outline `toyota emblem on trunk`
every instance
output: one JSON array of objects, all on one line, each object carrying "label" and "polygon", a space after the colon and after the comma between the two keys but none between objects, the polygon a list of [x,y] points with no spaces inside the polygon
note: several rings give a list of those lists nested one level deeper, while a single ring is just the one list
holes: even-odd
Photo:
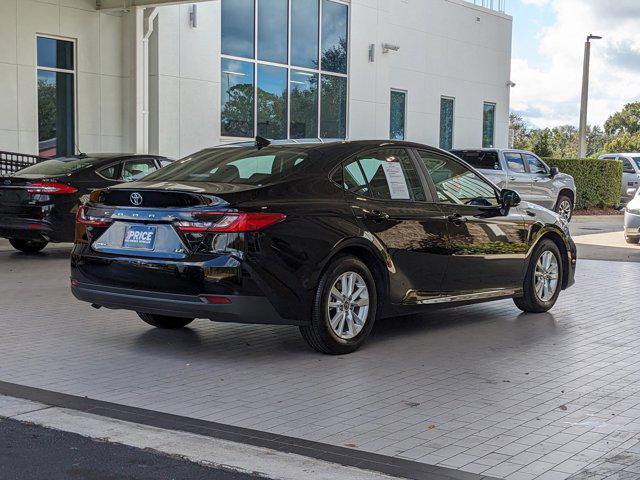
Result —
[{"label": "toyota emblem on trunk", "polygon": [[136,192],[135,192],[130,195],[130,201],[132,205],[138,206],[142,204],[143,202],[143,198],[141,194]]}]

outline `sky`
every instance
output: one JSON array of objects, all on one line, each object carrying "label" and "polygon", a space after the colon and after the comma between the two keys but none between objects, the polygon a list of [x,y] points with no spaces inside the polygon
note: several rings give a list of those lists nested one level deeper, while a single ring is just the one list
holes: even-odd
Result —
[{"label": "sky", "polygon": [[619,110],[627,103],[640,100],[640,0],[507,0],[507,13],[514,17],[513,24],[512,79],[517,85],[512,90],[511,111],[520,114],[533,127],[550,127],[567,124],[578,125],[584,44],[588,34],[602,35],[605,39],[592,42],[591,57],[591,76],[588,120],[589,124],[603,125],[609,116]]}]

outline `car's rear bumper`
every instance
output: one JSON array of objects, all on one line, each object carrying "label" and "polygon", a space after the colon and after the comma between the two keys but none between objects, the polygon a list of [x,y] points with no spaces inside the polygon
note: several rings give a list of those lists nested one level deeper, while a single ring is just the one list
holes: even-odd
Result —
[{"label": "car's rear bumper", "polygon": [[205,296],[176,294],[106,286],[81,282],[73,280],[71,288],[73,295],[78,299],[98,306],[113,309],[122,309],[145,313],[191,318],[204,318],[216,321],[229,322],[263,324],[281,324],[294,325],[298,324],[295,320],[283,319],[276,311],[266,297],[256,296],[230,295],[215,296],[219,299],[224,298],[230,303],[209,303]]},{"label": "car's rear bumper", "polygon": [[0,237],[7,238],[32,239],[45,237],[48,239],[55,237],[52,225],[48,222],[37,219],[33,219],[17,217],[5,216],[0,215]]}]

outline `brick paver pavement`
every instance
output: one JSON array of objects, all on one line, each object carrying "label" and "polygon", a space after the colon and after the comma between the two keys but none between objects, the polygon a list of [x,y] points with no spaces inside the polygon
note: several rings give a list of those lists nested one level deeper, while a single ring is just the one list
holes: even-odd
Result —
[{"label": "brick paver pavement", "polygon": [[339,357],[321,356],[307,348],[295,328],[194,322],[192,328],[176,332],[153,330],[130,312],[93,309],[71,297],[68,287],[68,248],[53,248],[37,258],[16,254],[0,242],[0,380],[365,450],[512,480],[583,478],[604,478],[604,474],[638,472],[640,425],[640,325],[638,293],[640,269],[636,263],[579,261],[576,286],[563,294],[551,314],[523,315],[508,301],[431,312],[423,315],[379,322],[367,346],[355,354]]}]

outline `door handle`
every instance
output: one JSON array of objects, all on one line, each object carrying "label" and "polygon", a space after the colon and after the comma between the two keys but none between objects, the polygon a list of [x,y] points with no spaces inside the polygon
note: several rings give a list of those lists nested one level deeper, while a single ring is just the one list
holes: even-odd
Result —
[{"label": "door handle", "polygon": [[511,181],[516,181],[516,177],[509,177],[508,180]]},{"label": "door handle", "polygon": [[462,216],[458,213],[454,213],[456,214],[449,215],[447,218],[448,221],[453,224],[457,226],[460,226],[467,222],[467,218]]}]

